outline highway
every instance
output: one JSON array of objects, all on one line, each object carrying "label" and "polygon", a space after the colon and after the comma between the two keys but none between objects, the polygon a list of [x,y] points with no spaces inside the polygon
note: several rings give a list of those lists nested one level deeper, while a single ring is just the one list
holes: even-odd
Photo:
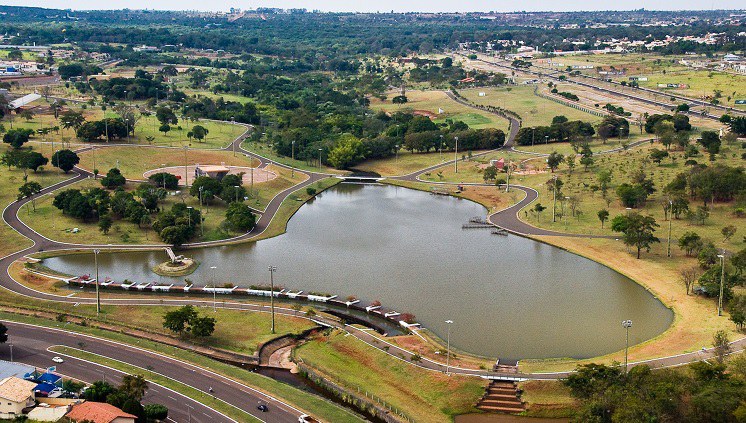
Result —
[{"label": "highway", "polygon": [[[141,349],[90,336],[59,330],[5,321],[13,348],[13,360],[42,368],[56,365],[58,373],[90,383],[97,380],[105,380],[113,384],[120,383],[122,373],[110,368],[57,353],[48,351],[50,347],[58,345],[79,349],[152,371],[209,394],[209,387],[213,388],[215,397],[266,422],[295,423],[302,412],[252,388],[206,370],[169,357]],[[211,408],[171,390],[151,382],[144,403],[160,403],[169,407],[169,417],[176,422],[190,422],[198,423],[236,421]],[[269,411],[265,413],[256,409],[259,403],[268,405]],[[2,346],[0,356],[8,360],[9,349]],[[50,359],[55,356],[61,356],[65,361],[57,365]]]}]

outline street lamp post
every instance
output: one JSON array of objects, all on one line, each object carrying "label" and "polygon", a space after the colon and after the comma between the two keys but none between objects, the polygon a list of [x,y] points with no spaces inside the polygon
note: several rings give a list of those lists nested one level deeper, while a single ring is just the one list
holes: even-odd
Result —
[{"label": "street lamp post", "polygon": [[238,185],[234,185],[235,191],[235,201],[238,202],[238,195],[240,186]]},{"label": "street lamp post", "polygon": [[12,363],[14,362],[13,355],[13,344],[9,344],[10,352],[10,362]]},{"label": "street lamp post", "polygon": [[446,320],[445,322],[447,325],[447,347],[446,368],[446,372],[447,376],[449,374],[450,366],[450,336],[451,326],[454,322],[451,320]]},{"label": "street lamp post", "polygon": [[556,222],[556,206],[557,176],[555,175],[552,177],[553,181],[553,223]]},{"label": "street lamp post", "polygon": [[443,161],[442,151],[443,149],[443,136],[442,134],[438,137],[440,137],[439,154],[440,152],[440,160]]},{"label": "street lamp post", "polygon": [[721,269],[721,275],[719,295],[718,302],[718,316],[722,316],[723,295],[724,287],[724,260],[725,256],[723,251],[723,254],[716,255],[720,259]]},{"label": "street lamp post", "polygon": [[457,164],[458,158],[457,159],[458,147],[458,136],[454,137],[455,141],[454,161],[455,171],[455,173],[458,173],[458,168]]},{"label": "street lamp post", "polygon": [[570,199],[570,197],[566,196],[565,195],[564,200],[562,203],[562,217],[564,221],[565,227],[566,230],[567,228],[567,220],[565,210],[565,202],[568,202]]},{"label": "street lamp post", "polygon": [[321,168],[322,162],[322,149],[320,148],[318,149],[319,155],[319,168]]},{"label": "street lamp post", "polygon": [[669,200],[669,217],[668,215],[669,220],[668,231],[667,252],[667,257],[671,258],[671,243],[672,221],[672,202],[673,201]]},{"label": "street lamp post", "polygon": [[628,369],[628,359],[629,337],[629,330],[632,326],[632,321],[630,320],[624,320],[622,323],[622,327],[625,328],[626,332],[626,337],[625,358],[625,374],[627,373]]},{"label": "street lamp post", "polygon": [[291,171],[291,178],[294,178],[294,151],[295,141],[294,139],[291,143],[291,158],[292,162]]},{"label": "street lamp post", "polygon": [[[236,157],[236,146],[237,142],[234,140],[233,144],[232,142],[233,150],[233,156]],[[235,120],[233,116],[231,116],[231,121],[232,125],[235,125]]]},{"label": "street lamp post", "polygon": [[216,281],[215,274],[216,266],[211,266],[210,269],[212,270],[213,298],[213,307],[215,313],[216,311]]},{"label": "street lamp post", "polygon": [[193,208],[192,206],[188,206],[187,208],[188,212],[188,225],[191,229],[191,217]]},{"label": "street lamp post", "polygon": [[548,144],[548,137],[549,139],[548,135],[545,135],[545,145]]},{"label": "street lamp post", "polygon": [[395,145],[395,162],[399,163],[398,162],[398,152],[400,147],[397,143],[397,145]]},{"label": "street lamp post", "polygon": [[96,311],[97,315],[100,314],[101,308],[100,300],[99,283],[99,277],[98,256],[99,252],[100,254],[100,249],[93,249],[94,257],[96,277],[95,285],[96,291]]},{"label": "street lamp post", "polygon": [[184,146],[185,158],[185,162],[184,166],[185,176],[184,183],[186,188],[188,188],[189,187],[188,182],[188,152],[189,146]]},{"label": "street lamp post", "polygon": [[268,269],[270,273],[270,291],[271,313],[271,333],[275,335],[275,321],[274,300],[274,294],[273,273],[277,270],[276,266],[269,265]]}]

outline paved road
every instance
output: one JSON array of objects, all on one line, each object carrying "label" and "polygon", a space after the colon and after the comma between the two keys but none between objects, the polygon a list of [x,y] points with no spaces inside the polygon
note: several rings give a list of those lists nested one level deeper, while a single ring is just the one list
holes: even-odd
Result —
[{"label": "paved road", "polygon": [[[177,360],[133,347],[75,333],[5,321],[14,347],[14,359],[38,367],[48,367],[54,364],[51,357],[63,354],[47,351],[51,347],[57,345],[81,349],[80,342],[84,343],[83,350],[140,367],[146,367],[150,370],[175,380],[207,394],[211,386],[217,398],[266,422],[292,423],[296,422],[301,412],[255,390],[250,387],[212,373],[208,370],[189,365]],[[145,402],[161,403],[169,407],[169,416],[176,422],[188,422],[190,413],[192,423],[233,421],[219,412],[159,385],[152,384]],[[63,363],[57,365],[58,372],[65,375],[89,382],[104,379],[115,384],[120,381],[122,373],[100,365],[66,356]],[[259,403],[268,405],[270,411],[264,414],[256,408]],[[3,354],[7,354],[6,348],[2,348]]]}]

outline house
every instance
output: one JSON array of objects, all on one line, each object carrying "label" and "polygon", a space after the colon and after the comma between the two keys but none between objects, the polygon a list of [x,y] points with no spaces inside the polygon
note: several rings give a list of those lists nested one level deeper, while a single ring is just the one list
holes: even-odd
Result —
[{"label": "house", "polygon": [[105,403],[87,401],[72,406],[66,417],[72,422],[80,422],[84,421],[96,423],[134,423],[137,417],[131,414],[127,413],[112,405]]},{"label": "house", "polygon": [[[8,361],[0,360],[0,380],[12,376],[16,376],[22,378],[24,378],[25,375],[35,371],[34,367],[23,364],[17,363],[12,363]],[[1,91],[0,95],[2,95]]]},{"label": "house", "polygon": [[7,419],[13,419],[17,416],[23,414],[23,410],[27,408],[35,406],[35,401],[33,389],[36,387],[36,384],[11,375],[10,377],[0,380],[0,418]]},{"label": "house", "polygon": [[222,165],[200,165],[198,164],[195,169],[195,177],[206,176],[220,180],[231,170],[227,167]]}]

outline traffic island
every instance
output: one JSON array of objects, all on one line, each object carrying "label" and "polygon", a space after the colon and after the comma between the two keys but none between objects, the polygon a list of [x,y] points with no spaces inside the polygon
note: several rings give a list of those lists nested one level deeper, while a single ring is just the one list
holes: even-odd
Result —
[{"label": "traffic island", "polygon": [[196,260],[189,258],[184,258],[174,261],[170,260],[159,264],[153,268],[153,272],[161,276],[175,277],[180,276],[186,276],[191,274],[198,268],[199,264]]}]

